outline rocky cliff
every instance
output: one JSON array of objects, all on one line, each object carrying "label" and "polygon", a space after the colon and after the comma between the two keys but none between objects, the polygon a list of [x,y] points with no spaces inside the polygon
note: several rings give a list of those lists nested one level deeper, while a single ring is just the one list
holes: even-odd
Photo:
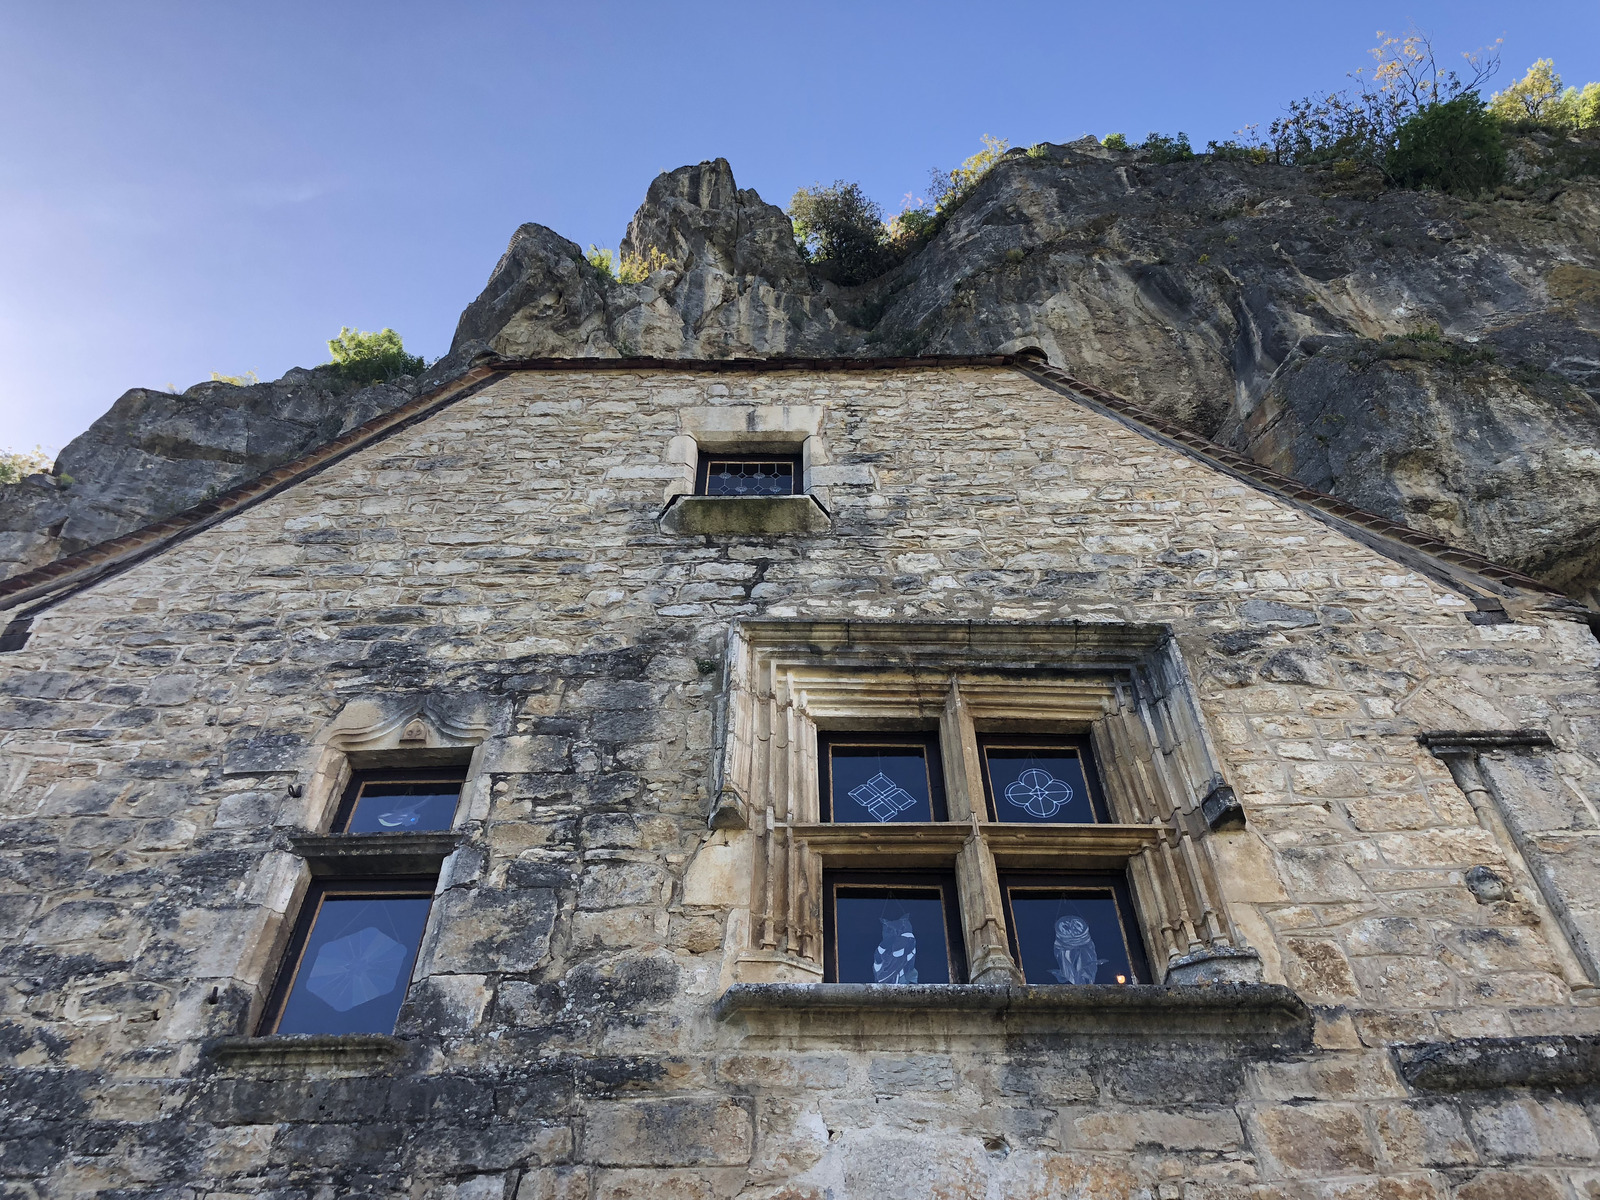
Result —
[{"label": "rocky cliff", "polygon": [[1307,484],[1499,559],[1600,606],[1600,225],[1600,144],[1531,137],[1514,146],[1516,184],[1483,201],[1385,189],[1374,175],[1213,160],[1156,165],[1139,153],[1107,151],[1092,140],[1008,154],[925,246],[879,280],[843,288],[797,251],[786,215],[737,183],[723,159],[658,176],[628,229],[623,251],[661,250],[671,263],[640,284],[617,283],[588,265],[578,246],[539,224],[520,227],[481,295],[462,314],[450,355],[419,380],[341,393],[323,371],[300,371],[252,388],[203,383],[180,396],[133,390],[63,453],[56,471],[75,476],[69,489],[41,477],[0,491],[0,570],[17,570],[168,513],[297,454],[461,369],[477,355],[698,357],[996,352],[1036,345],[1082,378],[1128,396]]}]

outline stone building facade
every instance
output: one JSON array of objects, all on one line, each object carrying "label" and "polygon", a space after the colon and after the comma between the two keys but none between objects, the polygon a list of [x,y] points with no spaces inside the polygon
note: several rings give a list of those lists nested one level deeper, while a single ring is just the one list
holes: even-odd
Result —
[{"label": "stone building facade", "polygon": [[[1598,1195],[1600,649],[1581,609],[1533,581],[1306,491],[1027,357],[862,362],[491,361],[319,451],[174,519],[5,582],[1,652],[0,1162],[6,1196],[601,1198],[1095,1197],[1581,1200]],[[867,983],[845,953],[848,907],[886,879],[949,920],[942,948],[918,925],[923,974],[888,974],[890,915]],[[848,819],[839,747],[853,737],[927,764],[926,819]],[[1022,940],[1026,896],[1067,904],[1068,879],[1094,876],[1102,958]],[[408,907],[416,933],[316,941],[325,906],[356,894]],[[999,768],[1023,746],[1080,762],[1078,817],[1057,819],[1072,790],[1041,768],[1003,789],[1034,818],[1003,815]],[[401,976],[382,1029],[288,1028],[308,988],[341,1013],[379,1003],[384,971]],[[761,460],[794,474],[787,495],[709,495],[708,464]],[[403,798],[361,832],[371,781]],[[918,799],[885,784],[859,793],[885,813]],[[456,792],[433,827],[408,827],[430,794]]]}]

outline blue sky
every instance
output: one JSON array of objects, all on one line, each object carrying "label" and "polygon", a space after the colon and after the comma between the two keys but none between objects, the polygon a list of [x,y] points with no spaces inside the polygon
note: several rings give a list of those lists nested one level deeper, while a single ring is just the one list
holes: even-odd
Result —
[{"label": "blue sky", "polygon": [[327,359],[325,341],[342,326],[397,328],[413,351],[438,356],[519,222],[540,221],[577,242],[614,246],[656,172],[719,155],[730,159],[739,183],[782,205],[797,186],[840,178],[857,180],[892,212],[907,191],[922,191],[930,168],[959,162],[987,132],[1019,144],[1110,132],[1186,131],[1197,145],[1278,115],[1289,99],[1341,84],[1382,30],[1402,30],[1413,19],[1448,57],[1505,36],[1501,86],[1547,54],[1571,84],[1600,78],[1600,5],[1596,0],[1273,3],[938,3],[591,2],[587,4],[333,0],[256,4],[0,0],[0,447],[64,446],[130,386],[185,387],[215,372],[277,374]]}]

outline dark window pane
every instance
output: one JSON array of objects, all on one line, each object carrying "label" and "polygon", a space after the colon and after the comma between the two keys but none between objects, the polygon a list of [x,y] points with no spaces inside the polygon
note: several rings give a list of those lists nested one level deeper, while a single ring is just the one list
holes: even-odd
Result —
[{"label": "dark window pane", "polygon": [[945,906],[940,893],[934,889],[879,889],[839,887],[835,894],[835,944],[838,981],[843,983],[926,984],[951,982]]},{"label": "dark window pane", "polygon": [[1031,986],[1066,984],[1109,984],[1138,982],[1131,960],[1126,932],[1114,893],[1021,888],[1007,888],[1016,942],[1026,982]]},{"label": "dark window pane", "polygon": [[1080,757],[1071,749],[991,745],[984,748],[985,765],[996,819],[1001,822],[1040,823],[1094,823],[1096,814]]},{"label": "dark window pane", "polygon": [[362,782],[346,833],[409,832],[448,830],[452,824],[460,793],[461,783],[453,781],[430,781],[416,782],[394,781],[376,782]]},{"label": "dark window pane", "polygon": [[922,745],[886,744],[829,744],[831,819],[836,822],[928,822],[934,820],[927,751]]},{"label": "dark window pane", "polygon": [[408,985],[431,902],[431,896],[370,896],[333,894],[322,897],[297,964],[292,984],[275,1032],[285,1034],[391,1033]]},{"label": "dark window pane", "polygon": [[712,458],[705,463],[705,485],[704,494],[712,496],[772,496],[794,494],[795,463],[787,460],[749,460]]}]

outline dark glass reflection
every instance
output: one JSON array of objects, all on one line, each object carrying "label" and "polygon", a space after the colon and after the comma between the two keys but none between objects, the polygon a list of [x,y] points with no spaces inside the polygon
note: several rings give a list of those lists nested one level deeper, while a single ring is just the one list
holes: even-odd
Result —
[{"label": "dark glass reflection", "polygon": [[1030,986],[1069,984],[1110,984],[1139,982],[1134,973],[1118,905],[1112,894],[1008,888],[1014,931],[1025,979]]},{"label": "dark glass reflection", "polygon": [[1081,760],[1075,752],[1058,748],[1005,746],[987,746],[984,754],[996,819],[1001,822],[1040,823],[1094,823],[1096,818]]},{"label": "dark glass reflection", "polygon": [[928,822],[934,820],[926,750],[921,745],[894,744],[834,744],[829,747],[831,818],[834,822]]},{"label": "dark glass reflection", "polygon": [[843,983],[926,984],[951,982],[947,928],[943,901],[937,889],[880,889],[839,887],[835,896],[835,942],[838,981]]},{"label": "dark glass reflection", "polygon": [[788,461],[745,461],[712,459],[707,463],[705,494],[711,496],[769,496],[794,494],[794,464]]},{"label": "dark glass reflection", "polygon": [[363,782],[346,833],[413,832],[448,830],[452,824],[460,793],[461,783],[448,781],[420,782]]},{"label": "dark glass reflection", "polygon": [[275,1032],[281,1034],[391,1033],[408,985],[432,898],[425,896],[331,896],[323,898],[301,954],[291,988]]}]

